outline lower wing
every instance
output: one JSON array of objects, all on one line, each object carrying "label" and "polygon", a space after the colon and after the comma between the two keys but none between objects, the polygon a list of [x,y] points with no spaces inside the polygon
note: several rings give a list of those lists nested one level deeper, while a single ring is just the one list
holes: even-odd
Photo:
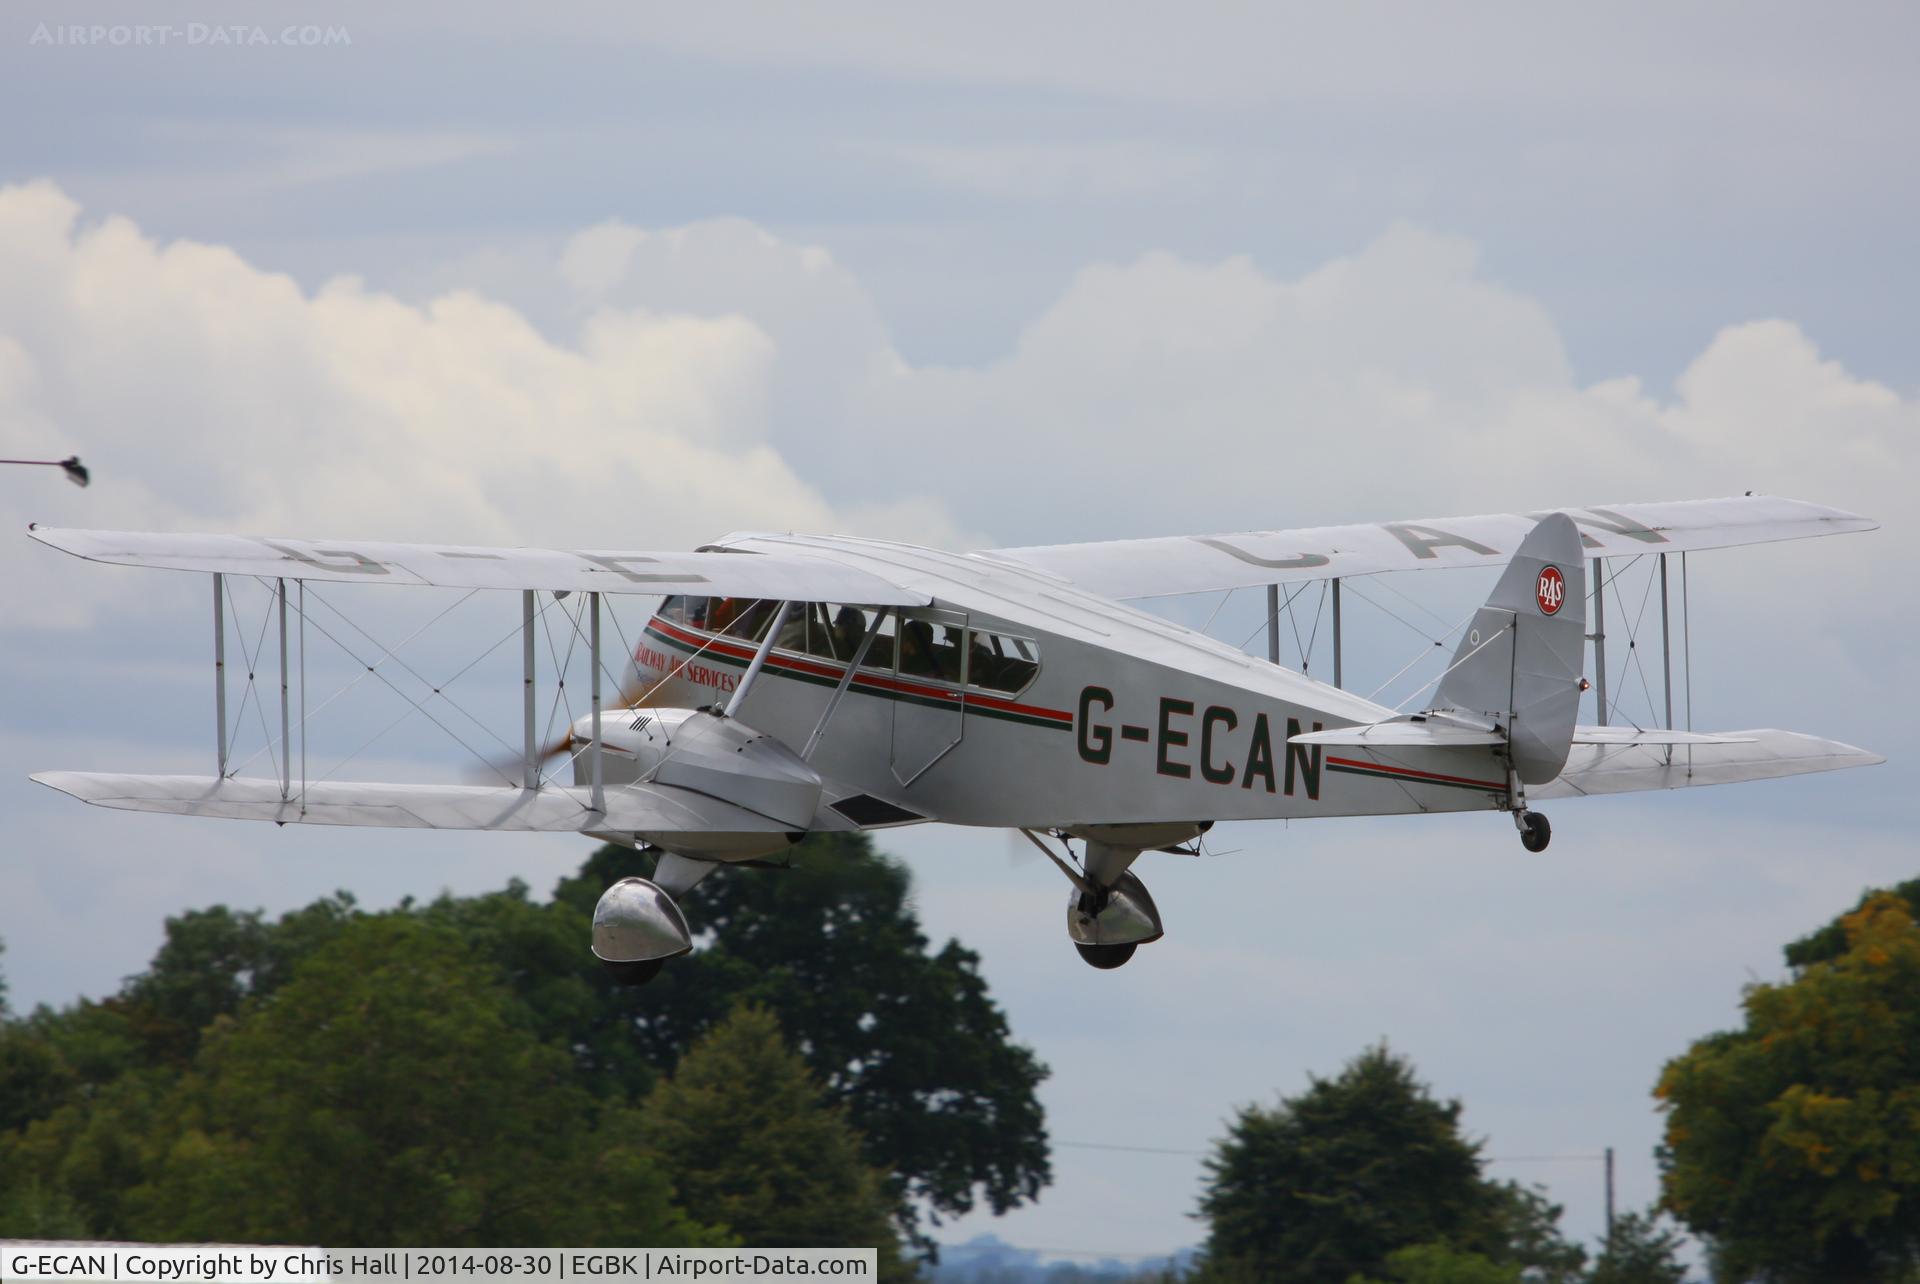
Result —
[{"label": "lower wing", "polygon": [[46,771],[31,779],[91,804],[114,809],[205,817],[344,826],[502,831],[775,834],[791,827],[727,802],[668,785],[630,785],[606,788],[604,812],[591,809],[588,789],[551,785],[534,792],[513,787],[346,782],[308,783],[283,797],[279,782],[263,779]]},{"label": "lower wing", "polygon": [[1576,737],[1566,764],[1556,780],[1528,788],[1529,798],[1542,799],[1680,788],[1784,777],[1879,764],[1886,760],[1880,755],[1846,744],[1796,732],[1768,729],[1729,732],[1715,743],[1667,743],[1654,731],[1649,739],[1635,740],[1626,729],[1610,729],[1614,736],[1604,740]]}]

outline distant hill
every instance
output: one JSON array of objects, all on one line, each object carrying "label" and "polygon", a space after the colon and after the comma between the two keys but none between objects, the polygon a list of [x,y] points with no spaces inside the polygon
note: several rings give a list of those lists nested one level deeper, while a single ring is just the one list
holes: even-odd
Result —
[{"label": "distant hill", "polygon": [[1196,1251],[1186,1247],[1163,1257],[1135,1259],[1105,1259],[1089,1262],[1049,1261],[1043,1253],[1008,1244],[991,1234],[983,1234],[963,1243],[941,1245],[939,1265],[929,1275],[936,1284],[1120,1284],[1124,1281],[1160,1280],[1170,1271],[1177,1277],[1191,1264]]}]

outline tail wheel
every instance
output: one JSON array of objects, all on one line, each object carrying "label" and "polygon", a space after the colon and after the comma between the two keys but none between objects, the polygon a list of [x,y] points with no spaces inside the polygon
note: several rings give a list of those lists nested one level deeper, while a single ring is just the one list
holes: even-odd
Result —
[{"label": "tail wheel", "polygon": [[1137,947],[1136,943],[1112,945],[1090,945],[1076,942],[1075,947],[1085,962],[1096,969],[1109,970],[1119,968],[1131,959]]},{"label": "tail wheel", "polygon": [[1537,853],[1545,850],[1550,842],[1551,828],[1546,815],[1535,812],[1527,812],[1524,817],[1525,827],[1521,834],[1521,840],[1526,850]]}]

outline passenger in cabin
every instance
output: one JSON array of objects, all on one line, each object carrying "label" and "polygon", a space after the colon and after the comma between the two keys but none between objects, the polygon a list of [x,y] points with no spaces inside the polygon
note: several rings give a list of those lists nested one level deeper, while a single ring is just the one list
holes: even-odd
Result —
[{"label": "passenger in cabin", "polygon": [[788,612],[776,643],[779,648],[787,650],[804,652],[806,648],[807,627],[809,614],[812,608],[809,604],[796,604]]},{"label": "passenger in cabin", "polygon": [[765,629],[776,606],[772,602],[761,600],[742,602],[737,599],[724,599],[735,606],[736,615],[722,629],[728,636],[749,641],[757,641]]},{"label": "passenger in cabin", "polygon": [[834,658],[844,661],[851,661],[865,633],[867,625],[862,612],[852,606],[842,605],[834,617],[831,634],[831,645]]},{"label": "passenger in cabin", "polygon": [[982,634],[975,632],[970,634],[968,670],[970,684],[978,686],[996,687],[1000,685],[1000,664],[994,651],[987,643]]},{"label": "passenger in cabin", "polygon": [[925,677],[940,677],[933,654],[932,625],[922,620],[906,620],[901,627],[900,643],[899,673]]}]

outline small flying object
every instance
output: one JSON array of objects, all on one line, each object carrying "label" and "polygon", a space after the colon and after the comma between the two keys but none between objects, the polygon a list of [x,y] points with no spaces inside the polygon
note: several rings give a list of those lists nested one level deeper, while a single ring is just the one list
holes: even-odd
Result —
[{"label": "small flying object", "polygon": [[[100,807],[304,824],[510,831],[571,831],[658,854],[653,876],[618,881],[597,904],[590,947],[618,983],[641,984],[693,944],[677,900],[720,865],[771,865],[808,834],[933,822],[1021,830],[1068,879],[1067,936],[1089,965],[1112,969],[1164,934],[1160,913],[1134,865],[1143,852],[1191,852],[1216,821],[1473,811],[1506,812],[1529,852],[1546,849],[1551,831],[1540,800],[1758,780],[1879,763],[1879,755],[1810,735],[1767,729],[1702,734],[1673,728],[1667,557],[1701,550],[1875,529],[1874,521],[1810,503],[1753,496],[1287,530],[951,553],[874,539],[743,533],[691,552],[567,551],[31,528],[32,539],[92,561],[213,574],[218,771],[209,777],[44,771],[32,779]],[[524,708],[521,739],[497,784],[430,785],[305,779],[305,586],[322,583],[421,585],[519,592]],[[1341,583],[1390,571],[1504,565],[1491,595],[1466,623],[1427,708],[1404,714],[1342,688]],[[280,623],[278,779],[242,776],[229,761],[226,644],[232,580],[264,582]],[[1658,557],[1668,726],[1612,724],[1605,689],[1604,585],[1610,559]],[[1125,603],[1130,599],[1263,587],[1269,595],[1267,661]],[[536,634],[556,609],[580,639],[592,677],[590,708],[549,744],[538,728]],[[1331,581],[1334,664],[1331,684],[1277,664],[1279,592]],[[662,598],[605,699],[601,619],[604,594]],[[1602,725],[1576,724],[1592,642]],[[289,600],[301,628],[300,675],[288,677]]]}]

